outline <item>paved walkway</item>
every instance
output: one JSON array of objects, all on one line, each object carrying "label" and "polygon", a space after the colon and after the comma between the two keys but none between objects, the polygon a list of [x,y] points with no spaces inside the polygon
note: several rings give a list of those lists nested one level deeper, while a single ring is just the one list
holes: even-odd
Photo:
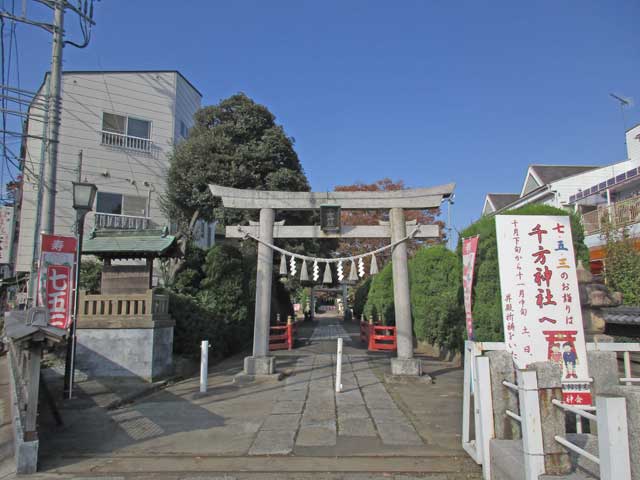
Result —
[{"label": "paved walkway", "polygon": [[[228,359],[210,370],[208,394],[199,395],[197,378],[177,383],[119,409],[109,410],[102,399],[117,397],[109,388],[100,389],[97,381],[78,383],[79,389],[92,392],[76,402],[62,404],[65,427],[57,428],[47,421],[46,410],[42,415],[40,478],[138,478],[176,479],[313,478],[424,478],[443,479],[480,478],[479,469],[466,455],[460,446],[462,371],[445,363],[425,359],[425,370],[435,378],[436,384],[386,385],[382,380],[389,367],[388,354],[368,354],[360,344],[357,324],[341,324],[335,318],[322,318],[313,326],[306,324],[299,329],[301,346],[291,351],[278,352],[277,367],[287,375],[284,381],[273,383],[235,384],[232,377],[241,370],[242,355]],[[334,393],[336,340],[338,336],[352,339],[344,344],[343,393]]]}]

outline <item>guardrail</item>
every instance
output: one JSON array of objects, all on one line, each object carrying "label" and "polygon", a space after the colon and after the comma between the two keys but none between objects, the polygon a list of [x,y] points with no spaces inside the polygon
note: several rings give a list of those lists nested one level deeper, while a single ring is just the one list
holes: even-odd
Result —
[{"label": "guardrail", "polygon": [[637,223],[640,223],[640,196],[636,196],[622,201],[613,203],[609,206],[600,206],[595,210],[582,214],[582,221],[585,231],[585,235],[590,235],[598,232],[602,230],[604,224],[609,223],[614,227],[618,228]]},{"label": "guardrail", "polygon": [[626,401],[623,397],[596,396],[596,409],[597,415],[584,411],[579,408],[564,404],[556,400],[552,400],[553,405],[560,409],[597,423],[598,451],[598,457],[592,454],[573,443],[566,438],[558,435],[554,436],[555,441],[577,454],[599,465],[601,480],[616,480],[626,478],[631,478],[628,437]]},{"label": "guardrail", "polygon": [[298,324],[295,317],[291,316],[286,324],[282,324],[278,319],[277,324],[270,326],[269,345],[269,351],[282,350],[291,350],[294,348],[295,342],[297,336]]},{"label": "guardrail", "polygon": [[134,230],[144,230],[152,228],[155,226],[149,217],[114,214],[99,212],[94,212],[95,226],[102,229]]},{"label": "guardrail", "polygon": [[624,377],[619,378],[619,381],[624,383],[628,386],[632,385],[635,383],[640,383],[640,377],[633,377],[631,363],[631,352],[635,353],[640,352],[640,343],[635,342],[631,343],[615,343],[600,342],[596,343],[587,343],[587,351],[597,351],[614,352],[618,354],[622,354],[624,369]]},{"label": "guardrail", "polygon": [[123,148],[145,152],[151,151],[152,143],[150,139],[132,136],[113,132],[101,131],[101,143],[106,146]]},{"label": "guardrail", "polygon": [[[462,445],[464,449],[483,469],[483,478],[491,479],[491,471],[489,446],[491,439],[495,437],[494,424],[494,415],[489,358],[483,354],[489,351],[502,351],[507,349],[503,342],[477,342],[465,341]],[[517,383],[503,381],[502,385],[511,391],[518,394],[519,412],[506,409],[504,415],[522,426],[523,443],[527,442],[524,452],[536,452],[537,439],[531,438],[528,432],[534,432],[539,421],[536,417],[536,408],[539,416],[539,404],[533,395],[538,396],[535,372],[517,371],[518,379]],[[640,343],[604,343],[587,343],[587,351],[604,351],[622,354],[623,371],[618,378],[623,385],[632,385],[640,382],[640,378],[633,376],[631,361],[631,352],[640,352]],[[555,400],[554,405],[576,415],[576,432],[581,434],[582,418],[604,422],[601,415],[590,417],[604,399],[615,398],[597,396],[596,406],[575,408]],[[608,453],[611,444],[601,447],[599,458],[602,473],[611,467],[609,461],[624,466]],[[525,463],[531,460],[533,467],[526,470],[536,472],[540,467],[539,460],[525,458]],[[626,433],[626,414],[621,416],[622,409],[618,409],[618,419],[625,422],[624,428]],[[561,437],[556,442],[566,447],[567,438]],[[608,434],[597,437],[599,442],[603,442],[608,438]],[[598,424],[598,431],[612,427]],[[624,476],[601,478],[630,478]],[[474,423],[473,430],[470,422]]]},{"label": "guardrail", "polygon": [[362,321],[360,324],[360,338],[361,342],[367,344],[368,351],[393,351],[397,350],[397,334],[395,326],[391,326],[377,325]]}]

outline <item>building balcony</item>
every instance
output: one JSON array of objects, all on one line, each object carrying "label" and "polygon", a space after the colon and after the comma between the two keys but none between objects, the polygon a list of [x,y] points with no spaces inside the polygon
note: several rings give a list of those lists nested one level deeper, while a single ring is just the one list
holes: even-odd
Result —
[{"label": "building balcony", "polygon": [[147,138],[136,137],[124,134],[106,131],[102,130],[101,133],[101,143],[106,146],[126,149],[144,152],[151,152],[152,146],[151,140]]},{"label": "building balcony", "polygon": [[602,231],[604,225],[608,222],[615,228],[620,228],[635,224],[640,222],[640,196],[636,196],[625,200],[608,205],[599,206],[597,209],[582,214],[582,221],[586,235],[591,235],[596,234]]},{"label": "building balcony", "polygon": [[113,214],[96,212],[94,213],[95,223],[95,228],[102,229],[131,230],[146,230],[156,228],[155,223],[148,217]]}]

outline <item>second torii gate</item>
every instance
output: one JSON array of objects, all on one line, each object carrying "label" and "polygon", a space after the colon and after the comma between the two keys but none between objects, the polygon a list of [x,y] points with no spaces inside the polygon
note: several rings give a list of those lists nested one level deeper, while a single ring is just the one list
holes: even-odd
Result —
[{"label": "second torii gate", "polygon": [[[269,336],[273,263],[273,250],[265,244],[272,244],[274,238],[390,238],[391,243],[400,242],[392,248],[392,262],[396,329],[397,335],[397,357],[390,362],[393,375],[422,375],[421,362],[413,357],[413,340],[406,242],[400,241],[407,236],[404,209],[419,210],[439,207],[444,199],[451,198],[455,185],[452,183],[436,187],[382,192],[297,192],[246,190],[213,185],[208,185],[214,197],[221,197],[224,208],[260,209],[260,220],[258,225],[226,227],[226,238],[242,238],[248,233],[260,239],[258,250],[253,355],[244,359],[244,373],[251,377],[275,374],[275,358],[269,355]],[[325,204],[339,205],[342,209],[365,210],[390,209],[389,222],[383,225],[343,226],[339,232],[329,233],[322,231],[319,226],[292,226],[275,224],[275,210],[319,210]],[[439,225],[420,225],[413,238],[438,238],[440,234]]]}]

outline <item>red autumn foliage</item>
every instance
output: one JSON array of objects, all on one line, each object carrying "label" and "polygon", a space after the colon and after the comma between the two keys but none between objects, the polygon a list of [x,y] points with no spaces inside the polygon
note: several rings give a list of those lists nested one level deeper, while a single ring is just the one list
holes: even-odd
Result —
[{"label": "red autumn foliage", "polygon": [[[372,209],[370,210],[342,210],[341,215],[342,225],[376,225],[381,221],[389,221],[389,210]],[[354,255],[360,254],[377,249],[390,243],[390,239],[340,239],[338,249],[341,256]],[[392,191],[408,189],[403,180],[393,181],[389,178],[385,178],[369,184],[359,182],[352,185],[335,186],[335,191]],[[440,213],[439,209],[430,209],[426,210],[405,210],[405,217],[407,221],[416,220],[419,225],[439,224],[443,232],[444,223],[435,219]],[[409,256],[413,255],[417,249],[426,244],[444,242],[444,231],[440,239],[416,239],[409,242]],[[391,252],[387,250],[381,255],[377,257],[380,268],[388,261]],[[410,233],[409,227],[406,233]]]}]

